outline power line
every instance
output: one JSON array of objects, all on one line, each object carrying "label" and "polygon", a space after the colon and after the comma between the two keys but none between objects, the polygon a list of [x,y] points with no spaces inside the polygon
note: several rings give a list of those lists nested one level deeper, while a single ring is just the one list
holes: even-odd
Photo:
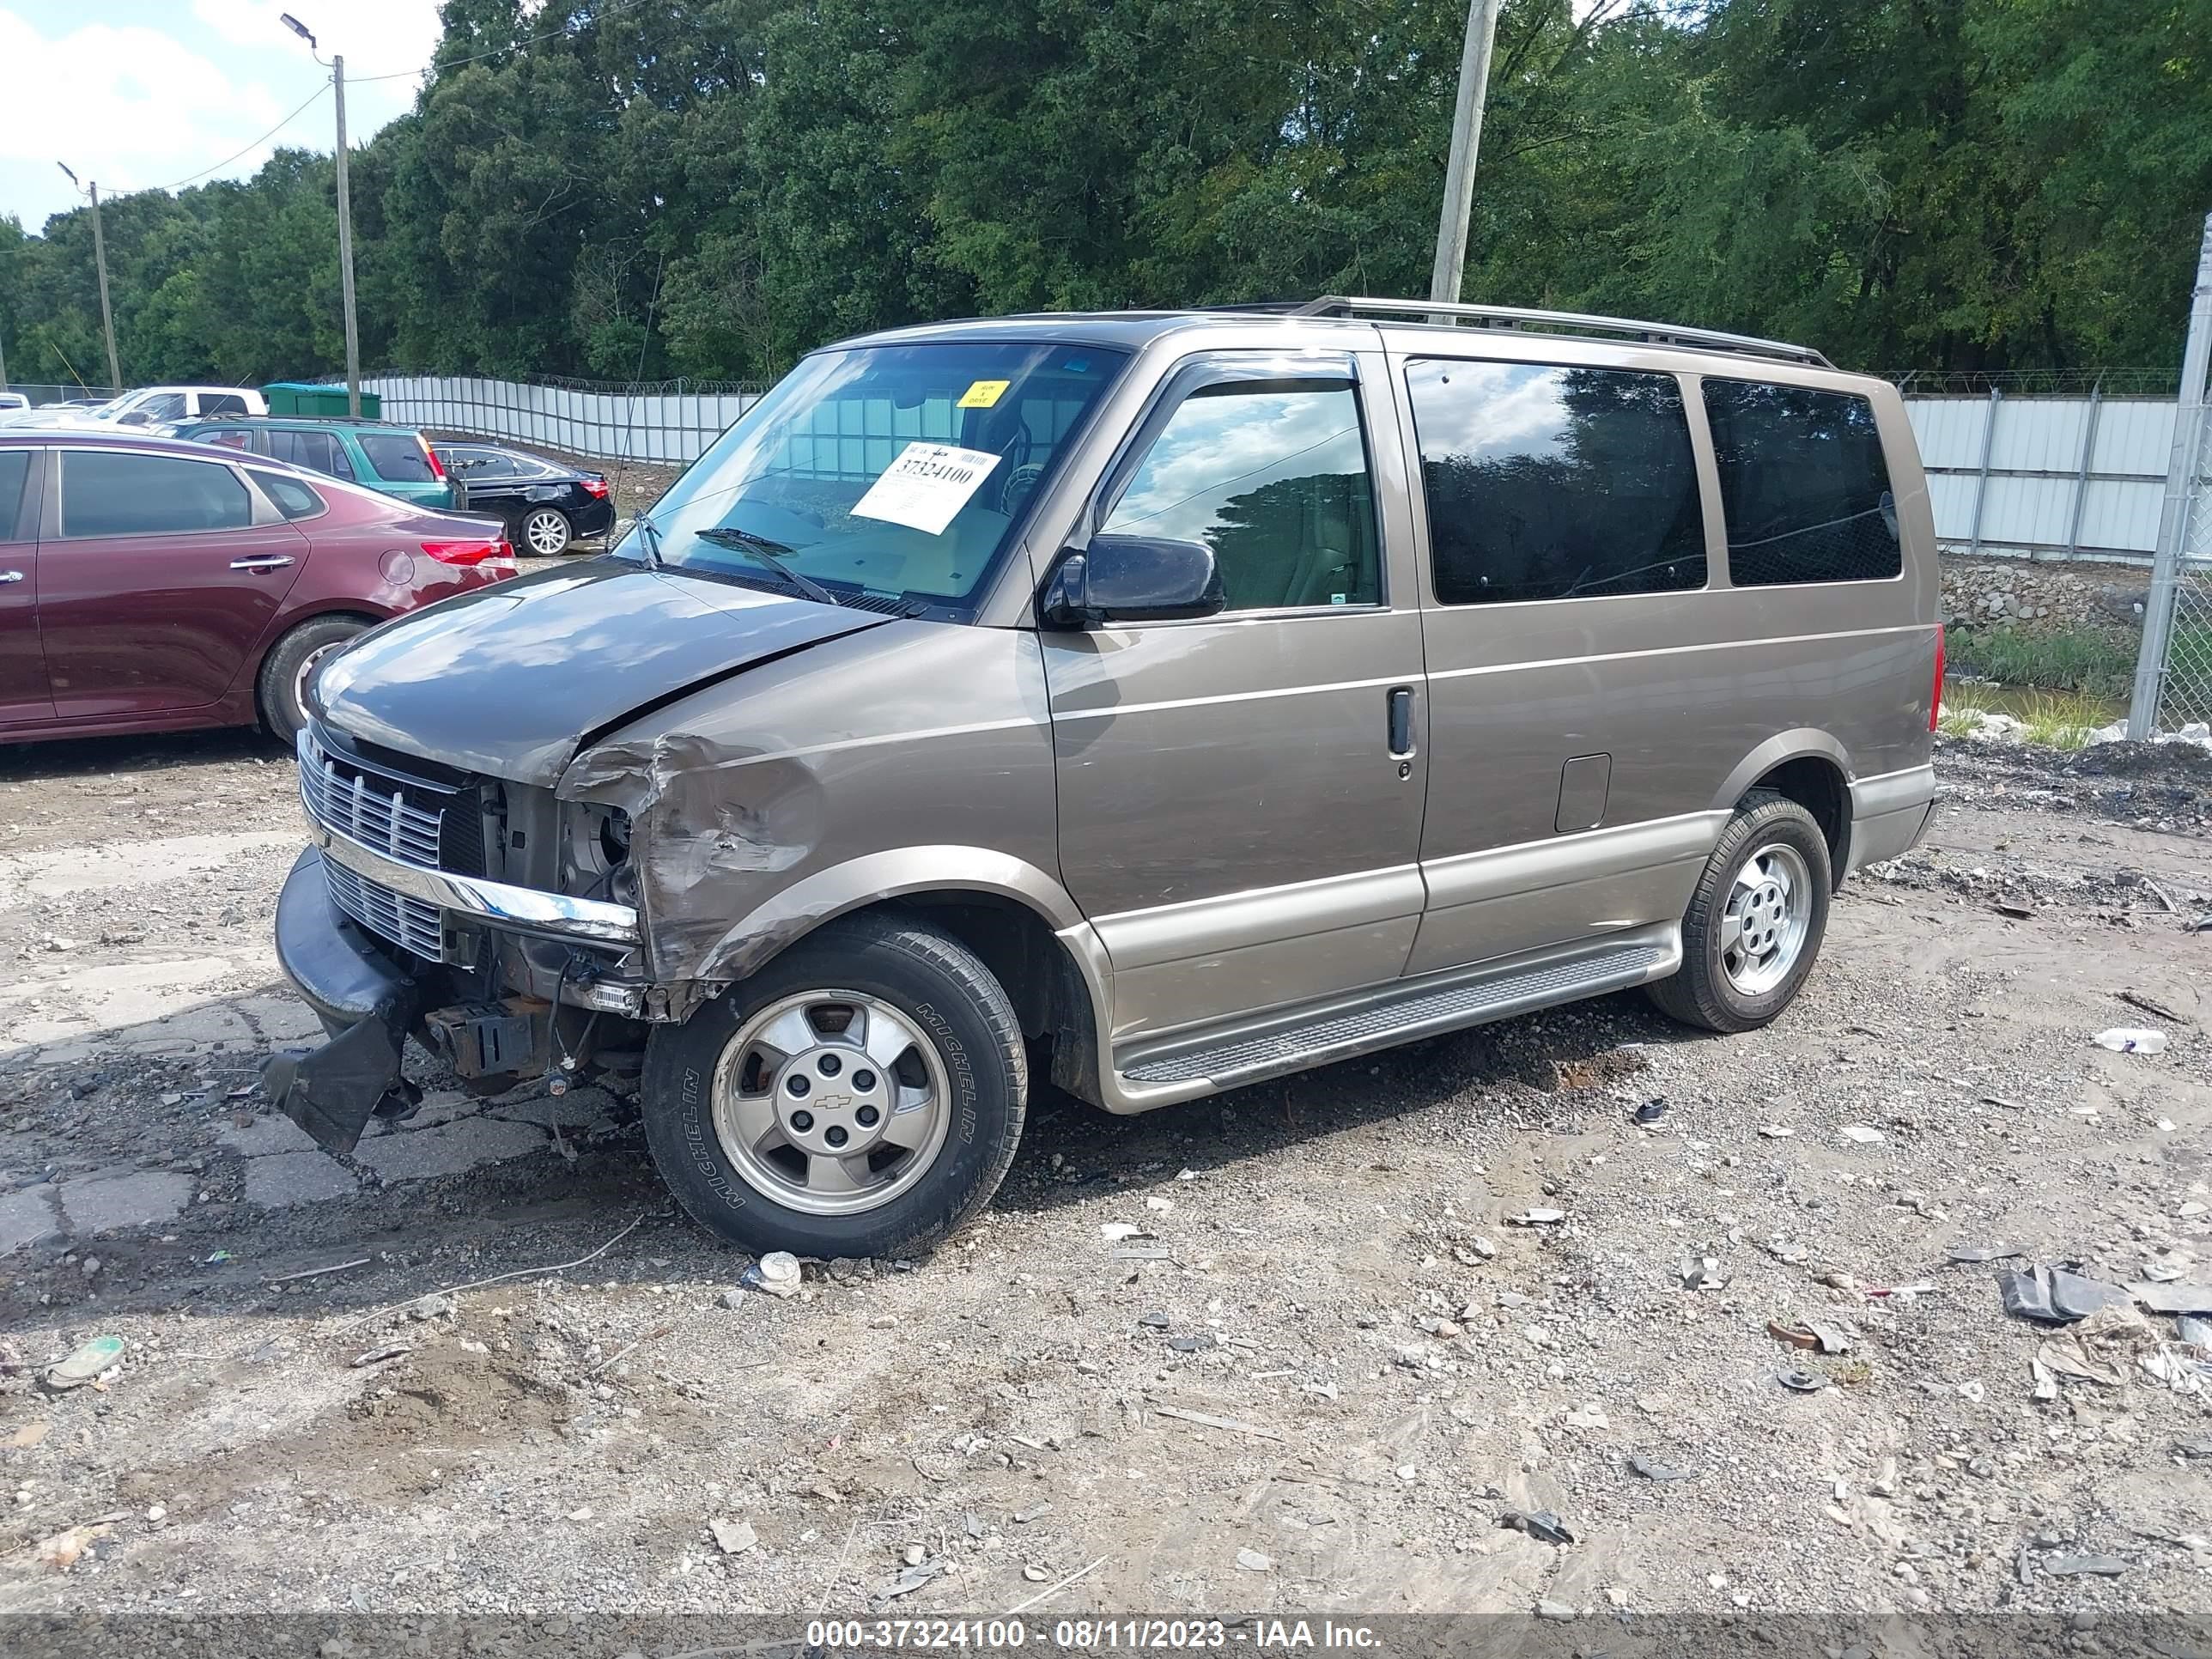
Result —
[{"label": "power line", "polygon": [[[355,85],[417,76],[435,70],[440,73],[546,41],[573,36],[578,29],[566,27],[442,64],[431,63],[416,69],[373,76],[349,76]],[[618,0],[598,10],[579,27],[594,25],[605,18],[645,3],[645,0]]]},{"label": "power line", "polygon": [[326,82],[276,125],[227,158],[199,172],[168,184],[145,188],[171,191],[195,182],[221,170],[246,155],[288,126],[330,89],[330,83]]}]

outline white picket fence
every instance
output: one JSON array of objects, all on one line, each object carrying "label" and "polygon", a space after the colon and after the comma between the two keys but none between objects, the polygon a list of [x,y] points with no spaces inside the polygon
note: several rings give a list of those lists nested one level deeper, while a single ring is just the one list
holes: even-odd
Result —
[{"label": "white picket fence", "polygon": [[[1907,396],[1907,408],[1927,467],[1939,537],[1951,549],[2001,556],[2148,562],[2155,549],[2177,405],[2173,398],[2011,396],[1993,392],[1972,396]],[[363,389],[380,394],[384,418],[436,429],[514,441],[608,463],[689,464],[759,398],[759,387],[680,382],[631,387],[445,376],[378,375],[363,380]]]}]

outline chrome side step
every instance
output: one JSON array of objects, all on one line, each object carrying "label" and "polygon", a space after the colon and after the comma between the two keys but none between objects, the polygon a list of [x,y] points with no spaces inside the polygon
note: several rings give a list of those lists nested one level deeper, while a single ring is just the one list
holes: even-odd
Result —
[{"label": "chrome side step", "polygon": [[1413,1040],[1649,982],[1673,972],[1681,962],[1679,926],[1672,922],[1610,937],[1601,945],[1501,965],[1455,969],[1252,1024],[1150,1048],[1115,1067],[1126,1082],[1142,1086],[1205,1081],[1225,1088],[1356,1056]]}]

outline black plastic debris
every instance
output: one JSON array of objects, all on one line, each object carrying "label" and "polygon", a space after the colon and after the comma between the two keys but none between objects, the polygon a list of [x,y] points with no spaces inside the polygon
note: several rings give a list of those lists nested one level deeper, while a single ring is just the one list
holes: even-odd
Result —
[{"label": "black plastic debris", "polygon": [[1502,1528],[1519,1531],[1539,1540],[1557,1545],[1571,1544],[1576,1540],[1554,1512],[1546,1510],[1527,1512],[1508,1510],[1499,1514],[1498,1524]]},{"label": "black plastic debris", "polygon": [[1182,1352],[1197,1352],[1209,1350],[1216,1346],[1218,1339],[1211,1333],[1200,1334],[1171,1338],[1168,1345],[1171,1350]]},{"label": "black plastic debris", "polygon": [[1666,1115],[1669,1109],[1667,1100],[1663,1097],[1653,1098],[1638,1106],[1632,1115],[1635,1123],[1646,1126],[1656,1123]]},{"label": "black plastic debris", "polygon": [[1809,1393],[1818,1392],[1827,1387],[1829,1379],[1823,1374],[1802,1370],[1792,1370],[1778,1374],[1778,1379],[1784,1387],[1796,1392]]},{"label": "black plastic debris", "polygon": [[2062,1268],[2038,1267],[2000,1272],[1996,1277],[2006,1313],[2048,1323],[2071,1323],[2106,1305],[2126,1305],[2129,1299],[2124,1289],[2093,1279]]},{"label": "black plastic debris", "polygon": [[1627,1461],[1627,1466],[1632,1474],[1660,1484],[1691,1480],[1694,1474],[1692,1471],[1656,1461],[1638,1453],[1632,1453]]},{"label": "black plastic debris", "polygon": [[1169,1328],[1170,1322],[1168,1316],[1164,1312],[1151,1311],[1140,1315],[1136,1322],[1139,1326],[1148,1328],[1164,1330]]}]

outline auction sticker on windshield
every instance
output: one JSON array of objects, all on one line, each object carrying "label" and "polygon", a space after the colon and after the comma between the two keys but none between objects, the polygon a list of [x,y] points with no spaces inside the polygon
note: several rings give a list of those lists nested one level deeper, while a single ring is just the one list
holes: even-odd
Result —
[{"label": "auction sticker on windshield", "polygon": [[995,453],[934,443],[910,442],[849,511],[854,516],[873,518],[919,529],[930,535],[940,535],[1001,459]]}]

